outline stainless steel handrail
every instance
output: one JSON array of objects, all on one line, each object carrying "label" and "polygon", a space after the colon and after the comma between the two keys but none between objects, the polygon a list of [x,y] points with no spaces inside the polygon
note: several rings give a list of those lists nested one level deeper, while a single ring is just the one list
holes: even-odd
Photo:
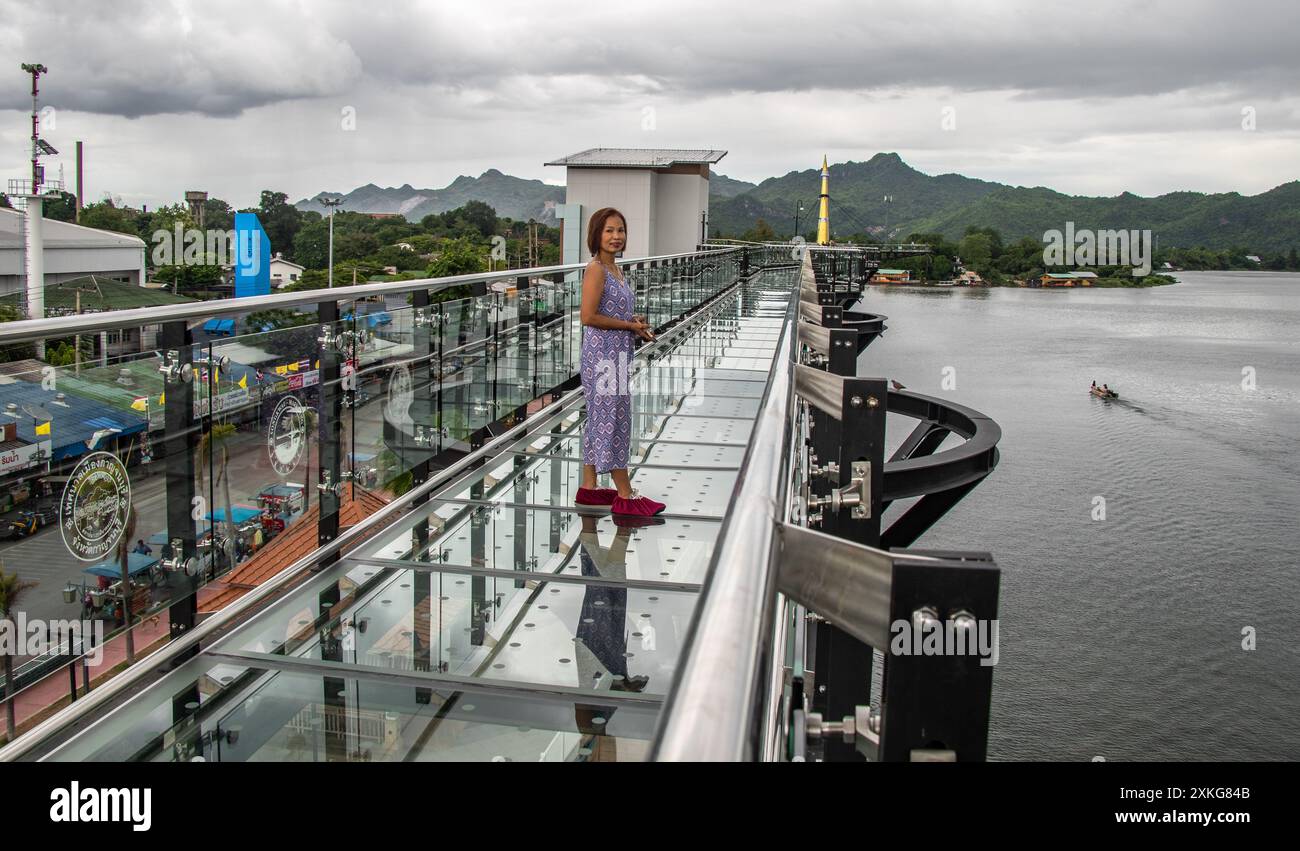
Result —
[{"label": "stainless steel handrail", "polygon": [[[586,263],[555,265],[405,281],[371,283],[313,290],[201,302],[197,305],[185,304],[23,320],[0,324],[0,346],[109,330],[162,324],[167,322],[225,316],[272,309],[281,309],[329,301],[342,301],[382,295],[402,295],[417,291],[505,279],[540,276],[582,271]],[[618,261],[623,266],[734,253],[740,248],[721,248],[707,251],[674,254]]]},{"label": "stainless steel handrail", "polygon": [[792,379],[795,311],[799,301],[797,288],[792,293],[776,355],[730,505],[722,525],[696,612],[684,641],[685,650],[661,714],[650,758],[659,761],[749,761],[761,752],[762,692],[772,649],[777,538],[788,474],[786,460],[791,442],[794,383]]}]

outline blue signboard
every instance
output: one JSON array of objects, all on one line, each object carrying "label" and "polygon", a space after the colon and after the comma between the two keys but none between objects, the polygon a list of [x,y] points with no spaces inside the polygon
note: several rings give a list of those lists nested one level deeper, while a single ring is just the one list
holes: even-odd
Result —
[{"label": "blue signboard", "polygon": [[270,294],[270,277],[269,272],[270,250],[269,240],[256,214],[252,213],[236,213],[234,222],[236,235],[235,250],[235,296],[240,297]]}]

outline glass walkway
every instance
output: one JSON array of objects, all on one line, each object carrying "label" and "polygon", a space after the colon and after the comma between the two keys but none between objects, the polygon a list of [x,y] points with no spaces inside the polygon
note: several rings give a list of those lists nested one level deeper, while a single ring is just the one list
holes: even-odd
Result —
[{"label": "glass walkway", "polygon": [[[993,667],[970,649],[997,624],[1000,573],[990,553],[912,549],[921,535],[995,469],[1001,430],[980,412],[857,374],[887,317],[854,309],[880,261],[920,250],[914,246],[814,247],[746,243],[630,262],[625,271],[657,340],[638,348],[626,376],[632,397],[631,478],[638,491],[668,504],[658,518],[622,518],[573,502],[582,477],[584,397],[577,380],[581,335],[578,265],[355,286],[213,303],[4,323],[0,346],[133,327],[152,340],[147,350],[101,367],[32,368],[0,384],[22,426],[58,434],[49,471],[64,492],[57,512],[67,550],[42,550],[40,568],[69,578],[60,602],[113,629],[103,641],[70,638],[15,669],[4,705],[7,739],[0,761],[976,761],[985,759]],[[951,635],[953,653],[892,653],[898,630]],[[88,440],[74,426],[89,413],[105,425]],[[889,440],[888,415],[909,430]]]},{"label": "glass walkway", "polygon": [[203,648],[111,711],[86,717],[32,756],[53,760],[238,761],[598,761],[645,760],[747,449],[800,278],[797,265],[764,268],[681,320],[637,353],[631,378],[634,409],[631,476],[635,487],[669,505],[654,522],[615,518],[605,509],[576,509],[572,500],[581,479],[584,408],[581,390],[570,389],[530,416],[523,430],[452,476],[286,589],[249,606],[203,642]]}]

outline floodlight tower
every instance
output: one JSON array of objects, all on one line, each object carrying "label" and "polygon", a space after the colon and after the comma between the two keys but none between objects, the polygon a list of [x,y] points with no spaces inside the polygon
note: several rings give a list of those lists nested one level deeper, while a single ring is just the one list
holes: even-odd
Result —
[{"label": "floodlight tower", "polygon": [[328,287],[332,289],[333,283],[333,245],[334,241],[333,230],[333,220],[336,209],[344,203],[344,199],[340,196],[331,198],[322,198],[318,201],[329,210],[329,225],[328,274]]},{"label": "floodlight tower", "polygon": [[[21,70],[31,75],[32,112],[31,117],[31,180],[10,180],[8,188],[10,197],[18,199],[24,209],[23,224],[28,318],[39,319],[44,317],[43,199],[46,191],[55,192],[62,189],[61,181],[46,182],[40,160],[41,155],[57,155],[57,151],[40,137],[38,100],[40,75],[49,72],[45,65],[37,63],[21,63]],[[36,343],[36,357],[43,359],[45,354],[44,340]]]}]

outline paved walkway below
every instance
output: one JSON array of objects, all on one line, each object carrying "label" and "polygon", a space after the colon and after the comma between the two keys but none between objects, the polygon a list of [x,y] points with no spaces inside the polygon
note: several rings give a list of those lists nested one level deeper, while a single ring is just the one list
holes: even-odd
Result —
[{"label": "paved walkway below", "polygon": [[[67,666],[63,666],[15,695],[16,724],[19,733],[51,714],[45,711],[53,706],[66,704],[70,696],[71,684]],[[157,617],[149,616],[133,628],[136,661],[141,659],[169,638],[167,613],[164,609]],[[114,669],[126,662],[126,634],[122,633],[106,641],[98,664],[88,666],[92,688],[101,684],[111,677]],[[79,662],[76,666],[76,679],[79,696],[84,695],[86,682],[83,667]],[[0,736],[4,725],[0,722]]]}]

